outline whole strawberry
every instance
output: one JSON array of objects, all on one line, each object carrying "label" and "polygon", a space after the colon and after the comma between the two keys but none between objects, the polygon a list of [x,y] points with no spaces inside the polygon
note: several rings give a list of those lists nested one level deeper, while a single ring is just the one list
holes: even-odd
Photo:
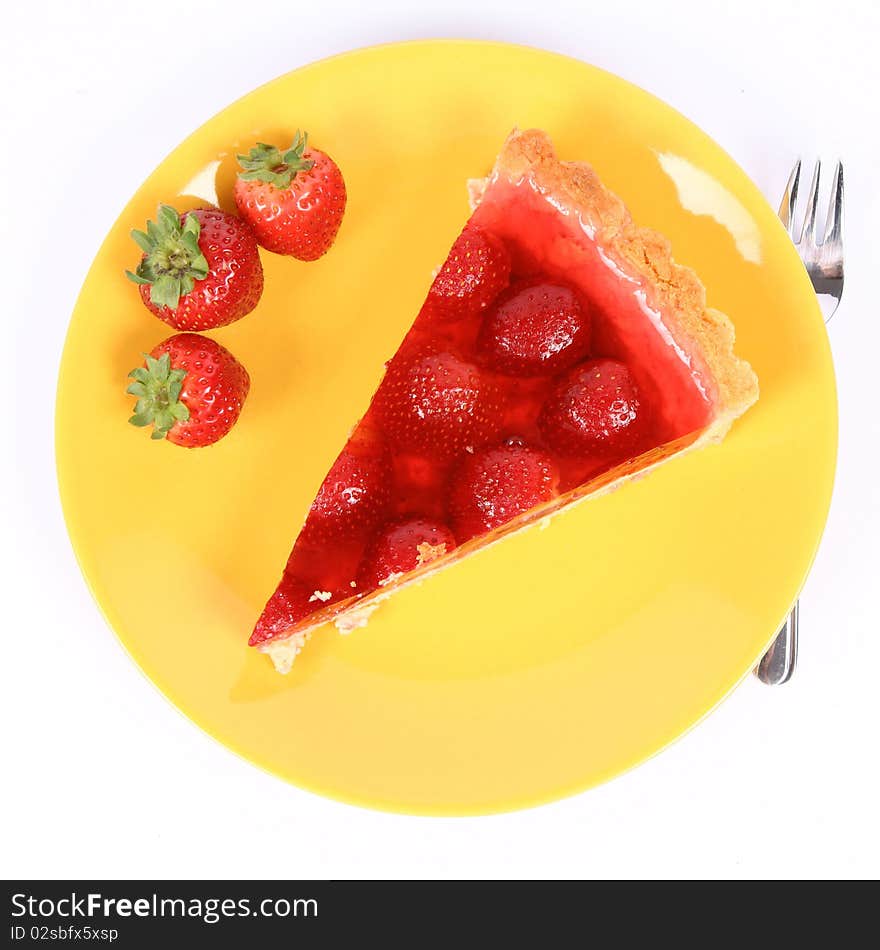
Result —
[{"label": "whole strawberry", "polygon": [[412,517],[386,526],[382,529],[366,551],[359,573],[359,583],[363,590],[371,590],[385,585],[398,576],[417,569],[451,552],[456,546],[456,540],[450,529],[443,523],[420,517]]},{"label": "whole strawberry", "polygon": [[478,347],[482,355],[493,368],[505,373],[526,376],[547,376],[570,367],[587,355],[590,344],[590,315],[574,291],[564,284],[539,279],[525,282],[513,287],[498,299],[483,321],[478,340]]},{"label": "whole strawberry", "polygon": [[227,434],[237,420],[249,390],[250,380],[246,370],[227,349],[209,338],[190,333],[173,335],[157,346],[146,357],[144,365],[133,370],[129,375],[133,380],[126,391],[137,398],[134,414],[128,421],[138,427],[153,426],[152,438],[156,440],[166,438],[172,443],[188,447],[201,447],[214,443]]},{"label": "whole strawberry", "polygon": [[522,513],[553,498],[558,494],[559,470],[552,457],[540,449],[529,446],[518,439],[509,439],[502,445],[486,449],[466,457],[453,475],[449,503],[449,512],[456,537],[461,543],[500,526]]},{"label": "whole strawberry", "polygon": [[156,221],[148,221],[146,232],[134,230],[132,236],[144,254],[135,272],[126,271],[126,276],[139,285],[143,303],[157,316],[177,330],[205,330],[227,325],[243,317],[256,307],[263,290],[263,273],[255,239],[246,224],[236,217],[216,209],[198,209],[181,215],[170,206],[160,205]]},{"label": "whole strawberry", "polygon": [[308,146],[308,134],[297,131],[290,148],[283,152],[273,145],[259,143],[245,156],[238,156],[242,168],[234,187],[234,198],[239,212],[252,228],[260,245],[270,251],[291,256],[303,261],[313,261],[324,255],[333,244],[342,221],[346,205],[346,189],[343,177],[338,167],[326,153]]},{"label": "whole strawberry", "polygon": [[470,448],[484,444],[495,435],[500,407],[500,397],[494,384],[480,368],[464,359],[454,351],[429,347],[408,349],[397,354],[390,364],[373,402],[373,411],[393,446],[398,449],[450,460]]},{"label": "whole strawberry", "polygon": [[322,484],[312,504],[302,536],[312,543],[328,545],[340,540],[369,535],[382,518],[389,500],[392,472],[390,454],[385,445],[355,436],[339,455]]},{"label": "whole strawberry", "polygon": [[611,458],[635,452],[643,441],[649,425],[648,412],[638,387],[625,364],[611,359],[594,359],[581,363],[562,375],[553,388],[539,415],[538,426],[547,443],[560,454],[584,457],[592,455]]},{"label": "whole strawberry", "polygon": [[510,256],[504,244],[495,236],[481,227],[469,224],[455,241],[446,260],[434,279],[426,300],[425,311],[429,316],[449,321],[455,321],[478,313],[487,307],[509,283],[511,264]]}]

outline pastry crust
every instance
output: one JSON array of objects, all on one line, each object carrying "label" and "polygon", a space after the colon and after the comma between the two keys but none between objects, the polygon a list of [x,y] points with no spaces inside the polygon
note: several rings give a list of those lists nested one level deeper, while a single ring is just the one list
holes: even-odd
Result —
[{"label": "pastry crust", "polygon": [[621,199],[606,188],[590,166],[582,162],[560,162],[548,136],[541,130],[513,131],[506,141],[489,177],[468,183],[472,206],[477,207],[488,185],[500,175],[514,182],[527,178],[539,191],[552,196],[554,205],[572,210],[602,248],[629,272],[635,272],[652,288],[668,329],[686,352],[699,358],[714,382],[712,418],[702,430],[629,460],[589,482],[515,519],[490,534],[472,541],[356,601],[329,606],[311,616],[308,623],[289,636],[266,641],[257,648],[270,656],[278,672],[287,673],[312,631],[332,620],[344,634],[364,624],[379,604],[393,594],[500,540],[587,498],[599,497],[648,472],[670,458],[722,440],[733,421],[758,399],[758,381],[749,364],[734,354],[734,326],[725,314],[707,307],[705,288],[693,271],[674,262],[669,241],[656,231],[636,225]]}]

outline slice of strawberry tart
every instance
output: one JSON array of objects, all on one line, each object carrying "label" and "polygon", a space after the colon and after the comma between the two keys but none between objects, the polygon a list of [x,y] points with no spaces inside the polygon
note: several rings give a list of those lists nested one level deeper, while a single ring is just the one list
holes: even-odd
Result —
[{"label": "slice of strawberry tart", "polygon": [[545,132],[512,132],[487,179],[470,183],[473,213],[434,280],[421,309],[388,366],[380,386],[320,488],[274,592],[255,626],[250,642],[286,673],[314,629],[331,620],[344,632],[364,624],[371,610],[395,591],[561,509],[604,492],[674,456],[721,440],[731,425],[759,396],[752,368],[733,353],[734,330],[727,316],[706,307],[704,287],[693,272],[674,263],[666,238],[634,223],[620,199],[606,189],[588,164],[559,161]]}]

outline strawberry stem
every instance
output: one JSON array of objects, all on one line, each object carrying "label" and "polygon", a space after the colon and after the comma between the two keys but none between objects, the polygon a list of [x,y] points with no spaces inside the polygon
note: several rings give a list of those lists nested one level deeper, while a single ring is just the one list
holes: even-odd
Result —
[{"label": "strawberry stem", "polygon": [[170,357],[167,351],[157,359],[145,353],[146,366],[137,367],[128,374],[134,381],[127,387],[126,392],[137,397],[134,413],[129,420],[130,424],[139,427],[153,426],[151,438],[155,440],[164,439],[177,422],[186,422],[190,416],[188,408],[180,399],[183,381],[186,375],[186,370],[171,368]]},{"label": "strawberry stem", "polygon": [[187,214],[183,221],[175,209],[166,205],[159,205],[156,221],[147,221],[146,232],[134,229],[130,234],[143,252],[144,256],[135,272],[126,271],[126,276],[137,284],[150,284],[150,299],[154,305],[175,310],[181,298],[193,290],[196,282],[205,278],[208,272],[208,263],[199,246],[200,224],[196,214]]},{"label": "strawberry stem", "polygon": [[243,180],[258,180],[268,183],[281,190],[288,189],[299,171],[309,171],[314,165],[314,160],[303,157],[307,148],[308,134],[297,130],[290,148],[283,152],[275,146],[259,142],[246,156],[242,155],[237,156],[243,170],[238,176]]}]

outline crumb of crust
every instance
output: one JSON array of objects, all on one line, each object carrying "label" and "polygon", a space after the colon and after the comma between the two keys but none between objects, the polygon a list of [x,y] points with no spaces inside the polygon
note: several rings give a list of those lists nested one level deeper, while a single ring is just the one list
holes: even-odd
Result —
[{"label": "crumb of crust", "polygon": [[332,592],[326,591],[315,590],[309,599],[309,603],[317,601],[326,602],[332,598]]},{"label": "crumb of crust", "polygon": [[353,580],[350,583],[350,587],[352,588],[356,588],[357,586],[357,582]]},{"label": "crumb of crust", "polygon": [[335,623],[339,633],[343,635],[347,635],[355,630],[366,626],[371,615],[375,611],[379,605],[378,603],[368,605],[364,606],[359,609],[348,611],[336,618]]},{"label": "crumb of crust", "polygon": [[379,581],[379,585],[377,586],[384,587],[393,583],[400,578],[404,576],[403,572],[394,572],[386,577]]},{"label": "crumb of crust", "polygon": [[446,554],[446,543],[442,542],[437,545],[431,545],[428,541],[420,543],[417,547],[417,565],[422,566]]},{"label": "crumb of crust", "polygon": [[306,643],[311,637],[311,632],[302,632],[277,642],[269,641],[259,648],[269,656],[278,672],[284,674],[289,672],[297,655],[301,652]]}]

